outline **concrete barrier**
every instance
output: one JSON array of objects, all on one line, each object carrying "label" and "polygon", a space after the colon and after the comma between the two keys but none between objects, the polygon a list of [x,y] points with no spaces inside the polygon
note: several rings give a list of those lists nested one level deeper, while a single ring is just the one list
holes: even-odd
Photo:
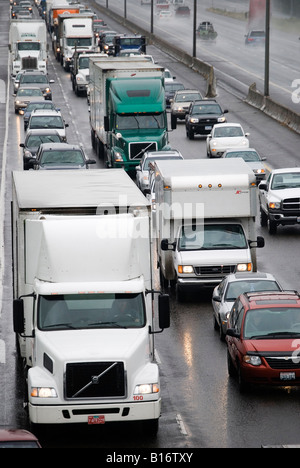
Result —
[{"label": "concrete barrier", "polygon": [[284,106],[272,100],[269,96],[265,96],[260,93],[256,88],[256,83],[253,83],[249,88],[247,98],[246,96],[245,102],[260,110],[275,120],[286,126],[297,133],[300,133],[300,114],[299,114]]},{"label": "concrete barrier", "polygon": [[147,37],[148,44],[151,44],[162,50],[169,55],[173,56],[179,61],[194,70],[205,78],[207,87],[206,90],[206,97],[211,98],[216,96],[216,81],[213,66],[196,58],[193,57],[177,47],[174,46],[148,31],[140,27],[134,23],[110,10],[103,7],[96,3],[94,4],[100,11],[115,20],[134,33],[143,35]]}]

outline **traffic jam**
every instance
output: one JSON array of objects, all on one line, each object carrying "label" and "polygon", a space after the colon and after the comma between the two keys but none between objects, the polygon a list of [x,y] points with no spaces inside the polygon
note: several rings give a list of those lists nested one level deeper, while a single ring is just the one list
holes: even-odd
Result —
[{"label": "traffic jam", "polygon": [[[20,148],[23,168],[12,173],[12,231],[13,319],[17,353],[23,363],[25,392],[24,403],[30,427],[79,424],[94,426],[117,422],[141,423],[145,437],[157,437],[163,407],[162,380],[156,356],[154,337],[171,329],[170,294],[179,308],[189,302],[190,290],[211,290],[211,331],[218,336],[225,349],[228,378],[234,382],[242,396],[258,387],[297,387],[300,383],[300,293],[282,285],[274,272],[259,270],[258,259],[265,246],[264,232],[274,243],[284,228],[300,223],[300,166],[267,169],[266,160],[250,142],[250,133],[237,121],[231,122],[230,113],[215,97],[207,96],[196,87],[187,87],[149,54],[146,35],[117,32],[93,9],[79,3],[54,0],[10,0],[9,51],[13,110],[24,132]],[[56,79],[49,76],[49,55],[70,79],[69,86],[89,121],[92,157],[77,140],[68,138],[69,123],[55,94]],[[161,25],[173,18],[191,18],[191,1],[157,0],[154,4],[155,14]],[[186,142],[202,137],[206,153],[204,158],[190,159],[171,145],[170,132],[175,133],[184,128]],[[32,432],[16,429],[12,431],[0,430],[0,447],[40,447],[44,445]],[[265,29],[260,17],[250,25],[244,42],[247,48],[265,46]],[[219,35],[213,22],[201,21],[197,26],[197,41],[213,45]],[[140,5],[152,4],[143,0]]]}]

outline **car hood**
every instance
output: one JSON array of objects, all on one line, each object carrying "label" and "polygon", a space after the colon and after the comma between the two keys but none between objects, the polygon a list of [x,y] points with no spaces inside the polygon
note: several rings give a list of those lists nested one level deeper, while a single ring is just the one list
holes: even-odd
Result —
[{"label": "car hood", "polygon": [[246,340],[244,341],[246,350],[248,352],[264,353],[267,352],[291,352],[296,351],[295,342],[295,337],[291,338],[277,339],[266,339]]},{"label": "car hood", "polygon": [[291,189],[274,190],[276,191],[271,190],[270,193],[270,198],[275,199],[282,200],[287,198],[291,198],[300,197],[300,188],[289,188]]},{"label": "car hood", "polygon": [[247,162],[247,163],[252,170],[263,169],[264,169],[264,167],[263,163],[259,162],[260,161],[257,161],[253,162]]},{"label": "car hood", "polygon": [[235,146],[244,146],[242,142],[248,139],[244,136],[240,136],[238,137],[234,137],[216,138],[212,138],[211,142],[212,141],[214,141],[216,147],[227,147],[229,148]]},{"label": "car hood", "polygon": [[222,114],[214,114],[210,113],[206,114],[201,113],[203,114],[194,114],[190,117],[195,118],[197,118],[202,120],[209,119],[216,119],[222,116]]}]

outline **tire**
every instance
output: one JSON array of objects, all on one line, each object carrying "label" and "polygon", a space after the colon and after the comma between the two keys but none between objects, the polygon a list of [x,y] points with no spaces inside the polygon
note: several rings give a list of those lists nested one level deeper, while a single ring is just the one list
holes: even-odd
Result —
[{"label": "tire", "polygon": [[236,368],[234,366],[229,352],[227,348],[227,365],[228,373],[230,377],[236,377],[237,373]]},{"label": "tire", "polygon": [[177,284],[176,290],[176,294],[178,302],[185,302],[186,298],[186,293],[184,289]]},{"label": "tire", "polygon": [[260,208],[260,225],[263,227],[267,227],[267,222],[268,218],[266,214],[263,210],[264,209]]},{"label": "tire", "polygon": [[156,437],[159,427],[159,419],[153,419],[151,420],[147,420],[143,422],[143,432],[148,436],[152,437]]},{"label": "tire", "polygon": [[219,324],[220,322],[219,329],[219,336],[221,341],[224,342],[225,342],[225,336],[226,336],[223,330],[221,322],[221,318],[219,316]]},{"label": "tire", "polygon": [[188,137],[190,140],[194,140],[194,132],[191,130],[190,129],[188,133]]},{"label": "tire", "polygon": [[240,366],[239,364],[237,369],[238,383],[239,391],[240,393],[244,393],[249,389],[249,385],[247,384],[242,376]]},{"label": "tire", "polygon": [[177,117],[171,114],[171,126],[172,126],[177,124]]},{"label": "tire", "polygon": [[275,221],[273,221],[268,218],[267,221],[267,225],[269,234],[272,235],[276,234],[277,230],[277,225]]}]

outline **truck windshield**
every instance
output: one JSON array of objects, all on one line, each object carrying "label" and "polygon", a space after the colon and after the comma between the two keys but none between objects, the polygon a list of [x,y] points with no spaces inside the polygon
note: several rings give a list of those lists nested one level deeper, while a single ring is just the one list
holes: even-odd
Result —
[{"label": "truck windshield", "polygon": [[40,43],[36,42],[22,42],[18,43],[18,50],[21,51],[27,51],[40,50]]},{"label": "truck windshield", "polygon": [[139,129],[149,129],[158,128],[162,129],[165,128],[165,121],[163,112],[158,114],[131,114],[123,115],[117,114],[116,119],[116,129],[120,130]]},{"label": "truck windshield", "polygon": [[73,38],[67,38],[66,42],[68,47],[73,47],[78,46],[76,47],[91,46],[92,44],[92,38],[86,37],[88,38],[81,38],[75,37]]},{"label": "truck windshield", "polygon": [[247,249],[247,241],[242,226],[237,224],[212,224],[210,225],[192,225],[182,226],[178,242],[178,250],[206,250],[239,249]]},{"label": "truck windshield", "polygon": [[46,296],[40,296],[38,304],[38,328],[45,331],[52,330],[82,329],[99,328],[139,328],[144,327],[146,322],[143,296],[141,293],[135,294],[104,294],[74,294]]}]

